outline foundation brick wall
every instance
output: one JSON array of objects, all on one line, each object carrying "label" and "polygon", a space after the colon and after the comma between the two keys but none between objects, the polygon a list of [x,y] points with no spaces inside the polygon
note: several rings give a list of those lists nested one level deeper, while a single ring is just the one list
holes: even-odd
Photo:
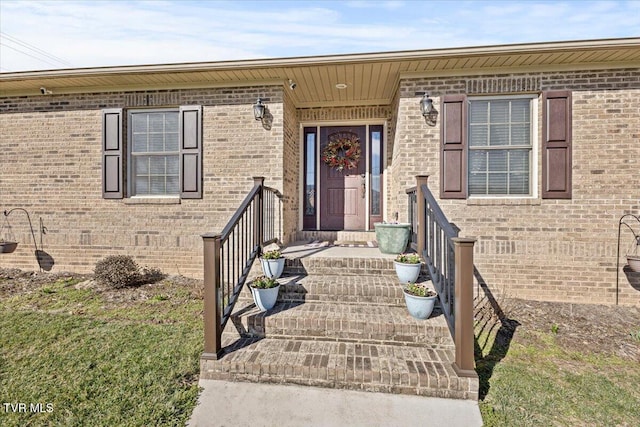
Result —
[{"label": "foundation brick wall", "polygon": [[[510,94],[514,87],[538,93],[543,90],[571,90],[573,113],[573,196],[571,200],[541,200],[541,96],[538,96],[538,147],[534,149],[538,165],[537,198],[514,200],[438,200],[447,217],[461,229],[460,236],[476,237],[475,262],[481,274],[494,293],[537,300],[614,304],[616,299],[616,260],[618,220],[625,213],[640,214],[640,69],[629,70],[485,76],[481,78],[414,78],[401,80],[398,119],[393,151],[392,210],[398,210],[403,221],[407,221],[407,199],[403,190],[415,185],[415,174],[430,175],[429,188],[438,199],[440,172],[440,116],[435,127],[429,127],[419,113],[420,92],[428,91],[440,111],[440,96],[447,94]],[[619,304],[640,305],[640,274],[624,272],[622,268],[626,261],[620,259]],[[623,240],[621,251],[628,249],[629,239]]]},{"label": "foundation brick wall", "polygon": [[[53,271],[90,272],[98,260],[113,254],[132,255],[139,264],[162,268],[164,272],[198,277],[202,275],[202,234],[222,229],[253,185],[252,176],[265,176],[265,185],[281,190],[291,205],[297,194],[283,179],[284,155],[291,156],[291,137],[287,138],[288,148],[283,150],[284,130],[283,90],[281,86],[236,88],[41,96],[0,99],[0,210],[22,207],[30,212],[39,246],[38,219],[42,218],[47,234],[42,237],[42,248],[54,259]],[[203,199],[181,201],[178,205],[157,199],[151,204],[132,204],[130,200],[106,200],[102,198],[101,169],[102,165],[101,132],[103,108],[164,107],[190,104],[203,105]],[[0,266],[37,269],[38,265],[33,252],[33,244],[26,216],[17,210],[9,216],[12,232],[20,243],[16,252],[0,256]],[[271,116],[271,127],[267,129],[253,118],[252,105],[259,95],[264,101]]]}]

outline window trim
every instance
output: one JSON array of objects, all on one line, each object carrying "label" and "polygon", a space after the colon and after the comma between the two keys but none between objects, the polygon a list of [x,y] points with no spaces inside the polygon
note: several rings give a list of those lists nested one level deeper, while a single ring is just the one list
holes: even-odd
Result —
[{"label": "window trim", "polygon": [[[540,94],[507,94],[503,95],[479,96],[467,96],[466,103],[466,110],[467,118],[469,117],[471,102],[481,100],[487,101],[496,100],[529,99],[530,103],[531,148],[530,165],[530,194],[526,195],[496,195],[492,194],[486,195],[471,195],[469,191],[469,174],[470,170],[469,161],[469,156],[471,148],[470,135],[470,119],[467,119],[466,127],[467,134],[466,163],[466,186],[467,200],[491,200],[495,199],[502,200],[535,199],[539,199],[539,158],[541,154],[539,146],[538,135],[538,130],[540,123],[539,110]],[[511,147],[516,149],[518,146]]]},{"label": "window trim", "polygon": [[[132,115],[142,113],[175,112],[180,121],[180,107],[167,107],[165,108],[134,108],[126,110],[126,122],[127,126],[126,133],[127,136],[125,145],[127,164],[126,162],[125,173],[127,194],[126,198],[133,199],[166,199],[181,198],[180,188],[182,179],[182,168],[179,167],[178,178],[178,190],[176,193],[164,194],[143,194],[141,195],[135,194],[134,181],[134,165],[133,161],[136,156],[132,153],[133,145],[133,136]],[[177,155],[179,164],[181,162],[180,155],[181,157],[180,142],[179,140],[178,150],[174,152],[141,152],[136,154],[142,156],[159,155]],[[180,124],[178,127],[178,134],[180,131]]]}]

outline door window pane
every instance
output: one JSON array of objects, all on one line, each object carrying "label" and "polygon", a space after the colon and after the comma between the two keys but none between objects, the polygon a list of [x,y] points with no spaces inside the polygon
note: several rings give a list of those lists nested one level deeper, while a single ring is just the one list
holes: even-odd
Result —
[{"label": "door window pane", "polygon": [[382,132],[378,130],[373,130],[370,135],[371,145],[371,216],[377,216],[381,215],[382,205],[382,183],[381,179],[382,169]]},{"label": "door window pane", "polygon": [[316,212],[316,135],[315,130],[311,132],[305,133],[305,184],[304,215],[307,216],[315,216]]}]

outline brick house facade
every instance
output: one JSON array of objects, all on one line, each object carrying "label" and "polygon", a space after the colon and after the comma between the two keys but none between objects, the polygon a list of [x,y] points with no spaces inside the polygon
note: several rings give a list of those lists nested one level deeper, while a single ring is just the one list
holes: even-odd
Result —
[{"label": "brick house facade", "polygon": [[[613,304],[617,294],[621,304],[640,305],[640,278],[621,267],[619,288],[616,292],[617,220],[625,213],[640,213],[640,39],[616,40],[364,55],[204,64],[195,70],[187,63],[182,69],[150,67],[0,74],[0,211],[22,206],[32,215],[39,248],[51,256],[54,271],[91,271],[97,261],[110,254],[130,254],[141,264],[195,277],[202,276],[202,233],[222,229],[253,184],[252,176],[265,176],[265,184],[282,192],[282,242],[291,243],[305,226],[307,160],[305,135],[312,134],[318,144],[325,127],[366,127],[368,145],[375,129],[381,129],[381,215],[384,220],[407,221],[407,188],[415,185],[415,175],[429,175],[429,186],[448,218],[467,236],[476,236],[476,264],[485,281],[498,293],[532,299]],[[136,197],[131,168],[134,162],[131,112],[176,111],[183,105],[199,109],[201,175],[196,178],[200,193],[193,196]],[[484,126],[496,141],[504,124],[474,122],[472,107],[498,109],[510,104],[509,130],[522,125],[514,120],[517,105],[527,107],[529,147],[519,148],[527,157],[522,170],[508,162],[508,185],[526,189],[511,195],[477,195],[477,178],[489,188],[499,174],[488,165],[486,174],[478,173],[477,159],[500,147],[484,147],[474,132]],[[564,159],[570,192],[559,198],[544,196],[557,162],[550,168],[546,158],[545,95],[561,91],[568,94],[569,157]],[[459,96],[467,122],[459,124],[468,139],[462,147],[463,169],[459,170],[465,195],[449,198],[443,188],[443,120],[447,120],[446,101]],[[121,197],[104,198],[105,111],[122,111]],[[21,244],[14,253],[0,255],[0,267],[37,268],[26,218],[12,214],[8,219],[12,233]],[[426,91],[440,114],[433,125],[426,124],[419,103]],[[253,119],[252,106],[260,97],[267,106],[268,122]],[[371,179],[365,182],[368,218],[373,218],[373,185]],[[367,177],[372,178],[374,157],[366,157]],[[260,72],[261,78],[228,78],[233,71],[242,76]],[[348,87],[344,93],[334,86],[344,80]],[[48,232],[39,236],[38,217]],[[294,92],[287,82],[292,78],[298,83]],[[51,90],[52,94],[40,94],[40,86]],[[313,191],[323,189],[319,178]],[[518,157],[505,149],[509,160]],[[312,217],[313,228],[323,228]],[[186,165],[177,174],[184,179]],[[513,140],[521,134],[510,130]]]}]

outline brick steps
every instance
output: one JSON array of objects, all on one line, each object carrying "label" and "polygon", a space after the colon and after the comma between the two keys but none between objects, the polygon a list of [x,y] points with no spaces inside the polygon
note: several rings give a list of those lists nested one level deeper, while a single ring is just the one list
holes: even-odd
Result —
[{"label": "brick steps", "polygon": [[455,356],[455,349],[447,324],[437,305],[430,319],[419,321],[412,318],[407,312],[402,291],[393,267],[393,257],[370,248],[316,248],[303,244],[297,247],[285,249],[285,274],[279,280],[281,286],[277,304],[271,311],[261,313],[256,310],[248,290],[243,291],[223,334],[223,356],[218,360],[201,359],[201,378],[207,379],[294,384],[357,390],[464,399],[478,399],[478,379],[457,377],[451,364]]},{"label": "brick steps", "polygon": [[355,343],[351,342],[275,339],[243,338],[235,340],[227,336],[227,354],[218,361],[201,360],[201,377],[209,379],[294,384],[356,390],[405,394],[447,398],[477,399],[477,380],[457,377],[452,367],[453,352],[442,349],[406,346]]},{"label": "brick steps", "polygon": [[342,276],[390,276],[395,277],[395,272],[392,258],[377,258],[355,257],[350,258],[332,257],[308,257],[306,258],[287,258],[285,262],[285,270],[290,273],[295,274],[306,274],[310,276],[320,276],[335,275],[338,273]]},{"label": "brick steps", "polygon": [[[278,301],[283,302],[320,302],[348,304],[360,303],[367,304],[381,304],[405,307],[402,288],[395,275],[363,276],[348,275],[308,276],[297,274],[287,274],[278,279],[281,285]],[[243,292],[240,298],[244,301],[251,302],[252,298],[249,292]],[[427,277],[421,276],[419,282],[428,283]]]},{"label": "brick steps", "polygon": [[423,321],[413,319],[408,313],[405,307],[387,305],[326,303],[318,302],[284,302],[278,304],[269,312],[261,312],[252,304],[237,306],[230,320],[241,334],[254,337],[295,337],[299,339],[321,339],[384,343],[385,344],[417,345],[446,346],[453,349],[453,343],[444,317],[435,311],[430,319]]}]

